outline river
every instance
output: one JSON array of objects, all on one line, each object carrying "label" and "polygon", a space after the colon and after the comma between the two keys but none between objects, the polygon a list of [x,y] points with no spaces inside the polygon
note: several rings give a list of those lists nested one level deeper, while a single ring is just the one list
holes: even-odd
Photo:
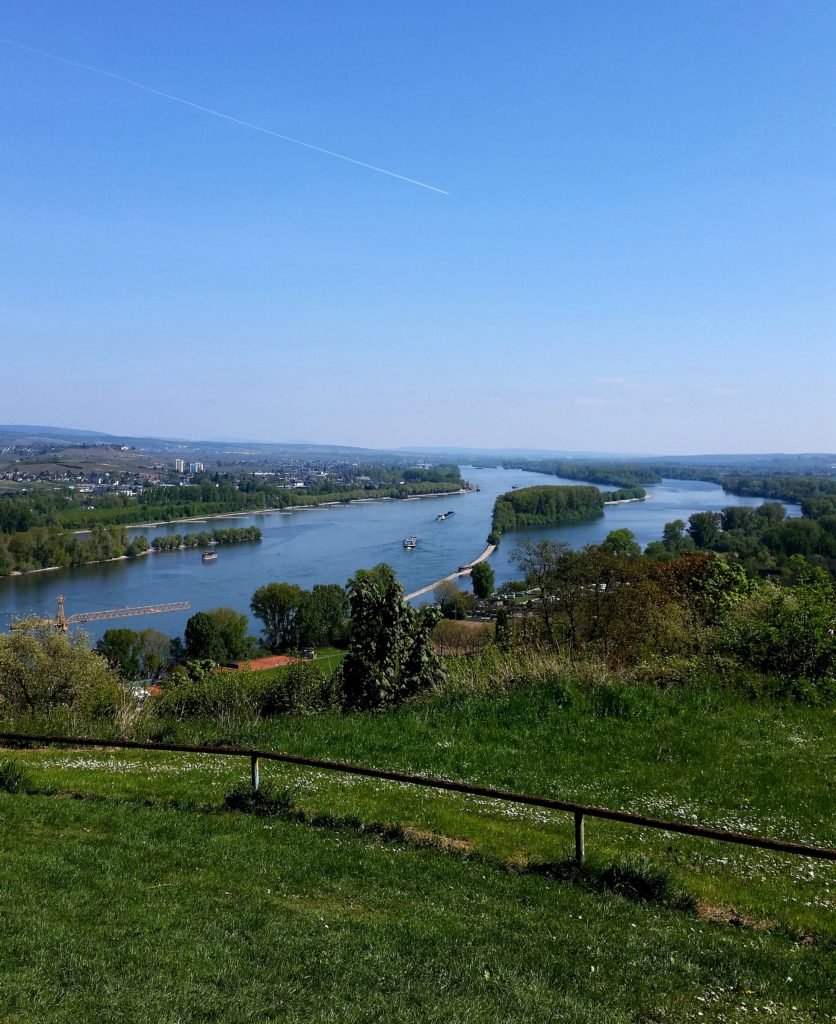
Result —
[{"label": "river", "polygon": [[[183,601],[191,602],[191,610],[88,623],[83,626],[95,642],[107,628],[158,629],[170,635],[181,634],[191,613],[223,605],[247,612],[253,590],[270,581],[289,581],[310,589],[316,583],[344,583],[357,570],[385,561],[392,565],[408,593],[443,577],[484,551],[495,496],[517,487],[578,483],[528,471],[462,467],[463,476],[481,491],[437,498],[373,501],[290,512],[260,514],[131,530],[152,539],[160,534],[195,532],[218,526],[258,525],[264,535],[261,543],[221,546],[216,562],[204,563],[196,550],[150,554],[136,559],[57,570],[0,579],[0,628],[5,628],[13,616],[55,616],[56,595],[64,594],[67,615],[103,609]],[[758,506],[762,499],[731,496],[710,482],[666,480],[649,488],[650,501],[607,506],[602,519],[558,528],[524,530],[506,535],[490,559],[498,584],[518,575],[509,559],[518,540],[563,540],[575,547],[601,542],[610,530],[628,527],[642,546],[661,537],[664,524],[677,518],[685,520],[693,513],[733,505]],[[414,550],[403,549],[403,539],[412,534],[419,540]],[[436,514],[454,509],[456,515],[437,523]],[[800,514],[796,506],[787,506],[790,515]],[[260,624],[254,620],[251,627],[256,633]]]}]

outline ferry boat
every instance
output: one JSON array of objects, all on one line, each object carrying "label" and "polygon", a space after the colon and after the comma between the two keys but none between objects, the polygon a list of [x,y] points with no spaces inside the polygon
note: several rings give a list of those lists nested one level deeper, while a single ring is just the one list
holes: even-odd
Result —
[{"label": "ferry boat", "polygon": [[209,562],[217,560],[218,556],[216,551],[205,551],[202,555],[202,562]]},{"label": "ferry boat", "polygon": [[439,514],[435,517],[437,521],[443,521],[455,514],[456,513],[452,510]]},{"label": "ferry boat", "polygon": [[409,536],[404,539],[403,544],[404,549],[414,549],[417,544],[417,538],[414,536]]}]

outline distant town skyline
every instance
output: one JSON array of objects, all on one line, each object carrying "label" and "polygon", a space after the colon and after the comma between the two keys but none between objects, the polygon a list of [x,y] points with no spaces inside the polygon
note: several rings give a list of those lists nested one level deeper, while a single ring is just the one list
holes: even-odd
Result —
[{"label": "distant town skyline", "polygon": [[182,5],[8,0],[0,16],[1,55],[3,159],[0,165],[0,247],[4,422],[52,424],[124,435],[202,439],[221,436],[371,447],[521,448],[616,453],[824,452],[836,445],[836,203],[836,141],[832,105],[836,75],[836,8],[827,2],[679,5],[566,3],[386,5],[382,1],[325,9],[294,0],[278,5]]}]

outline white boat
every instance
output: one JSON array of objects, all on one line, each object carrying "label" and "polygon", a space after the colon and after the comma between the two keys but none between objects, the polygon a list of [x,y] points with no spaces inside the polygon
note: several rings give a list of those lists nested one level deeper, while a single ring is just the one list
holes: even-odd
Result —
[{"label": "white boat", "polygon": [[456,513],[452,510],[439,514],[435,517],[437,521],[443,521],[455,514]]},{"label": "white boat", "polygon": [[206,562],[215,561],[218,557],[217,552],[213,551],[205,551],[202,555],[202,561]]},{"label": "white boat", "polygon": [[404,549],[414,549],[417,544],[417,538],[414,536],[409,536],[404,539],[403,544]]}]

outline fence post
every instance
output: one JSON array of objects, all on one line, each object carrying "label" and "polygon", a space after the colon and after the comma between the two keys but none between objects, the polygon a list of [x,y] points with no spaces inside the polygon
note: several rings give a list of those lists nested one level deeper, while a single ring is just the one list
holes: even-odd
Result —
[{"label": "fence post", "polygon": [[259,764],[259,759],[257,755],[253,754],[251,756],[251,781],[253,793],[258,792],[260,783]]},{"label": "fence post", "polygon": [[583,813],[575,811],[574,815],[575,835],[575,859],[578,864],[583,864],[585,856],[584,835],[584,817]]}]

